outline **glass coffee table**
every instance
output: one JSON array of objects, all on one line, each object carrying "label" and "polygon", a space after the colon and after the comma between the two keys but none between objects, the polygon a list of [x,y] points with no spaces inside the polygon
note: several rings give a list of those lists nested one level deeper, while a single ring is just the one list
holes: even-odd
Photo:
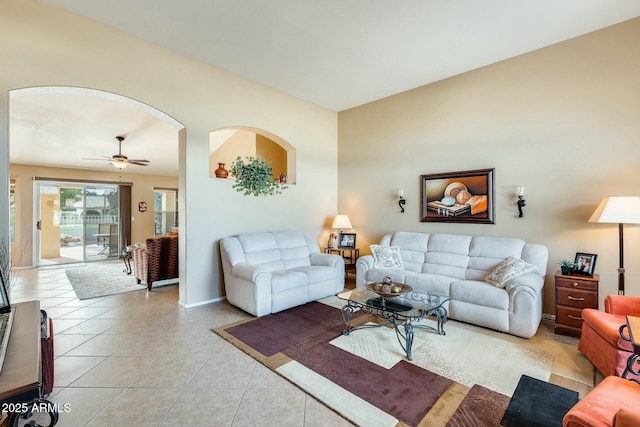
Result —
[{"label": "glass coffee table", "polygon": [[[425,329],[444,335],[443,323],[446,321],[448,313],[443,304],[451,299],[450,297],[424,291],[412,290],[399,296],[385,297],[365,287],[339,293],[338,298],[347,302],[341,310],[345,326],[344,335],[348,335],[352,332],[359,329],[393,326],[399,343],[406,354],[408,361],[412,360],[412,350],[414,328]],[[371,325],[352,326],[351,321],[356,310],[386,320],[386,323]],[[437,327],[415,323],[433,314],[437,319]]]}]

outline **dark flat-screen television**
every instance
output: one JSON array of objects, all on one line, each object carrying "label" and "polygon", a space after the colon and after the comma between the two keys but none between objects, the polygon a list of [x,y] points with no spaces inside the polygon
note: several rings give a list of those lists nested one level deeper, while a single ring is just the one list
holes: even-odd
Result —
[{"label": "dark flat-screen television", "polygon": [[8,276],[7,272],[0,271],[0,278],[1,282],[0,293],[0,365],[0,374],[4,363],[4,362],[12,326],[14,315],[15,314],[10,304],[7,291],[7,286]]}]

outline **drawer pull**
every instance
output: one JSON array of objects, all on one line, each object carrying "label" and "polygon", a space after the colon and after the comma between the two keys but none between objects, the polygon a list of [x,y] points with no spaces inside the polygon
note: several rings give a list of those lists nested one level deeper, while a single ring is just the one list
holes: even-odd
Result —
[{"label": "drawer pull", "polygon": [[569,294],[567,298],[570,300],[577,301],[584,301],[585,299],[586,298],[578,297],[573,297],[570,295]]},{"label": "drawer pull", "polygon": [[578,282],[574,282],[571,284],[575,287],[579,286],[579,283]]},{"label": "drawer pull", "polygon": [[570,315],[567,316],[571,319],[578,320],[583,320],[582,317],[578,317]]}]

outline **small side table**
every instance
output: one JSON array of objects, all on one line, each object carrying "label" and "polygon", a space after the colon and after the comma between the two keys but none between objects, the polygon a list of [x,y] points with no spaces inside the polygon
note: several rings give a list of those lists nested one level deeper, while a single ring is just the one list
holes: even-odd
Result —
[{"label": "small side table", "polygon": [[133,248],[132,246],[126,246],[126,247],[122,249],[121,256],[125,266],[125,268],[123,271],[127,273],[127,275],[131,275],[132,273],[131,260],[132,256]]},{"label": "small side table", "polygon": [[[623,378],[632,380],[640,384],[638,380],[631,378],[627,378],[627,374],[631,373],[635,375],[640,375],[640,367],[634,368],[634,365],[640,356],[640,317],[626,315],[626,323],[621,326],[619,330],[620,335],[623,340],[631,342],[633,348],[631,357],[630,355],[627,361],[626,367],[621,377]],[[625,329],[628,330],[628,336],[625,335]]]},{"label": "small side table", "polygon": [[331,254],[339,254],[344,259],[345,265],[345,278],[347,278],[348,272],[350,270],[355,270],[355,265],[356,261],[359,257],[359,248],[355,248],[343,247],[334,248],[326,247],[324,252]]}]

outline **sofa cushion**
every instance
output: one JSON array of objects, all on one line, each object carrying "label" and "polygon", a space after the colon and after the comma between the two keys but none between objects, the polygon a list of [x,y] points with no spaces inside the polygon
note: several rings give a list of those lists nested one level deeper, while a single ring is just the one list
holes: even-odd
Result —
[{"label": "sofa cushion", "polygon": [[306,282],[309,284],[313,284],[318,283],[329,280],[335,279],[336,274],[336,270],[332,267],[328,266],[306,266],[302,267],[298,267],[288,270],[292,272],[297,272],[304,273],[307,277],[308,281]]},{"label": "sofa cushion", "polygon": [[400,254],[400,250],[398,246],[392,246],[370,245],[371,252],[374,259],[373,268],[397,268],[402,269],[404,268],[402,260]]},{"label": "sofa cushion", "polygon": [[[398,246],[405,269],[409,271],[420,272],[423,264],[425,260],[425,256],[430,235],[425,233],[403,232],[396,232],[389,240],[388,245]],[[381,241],[381,245],[387,245],[387,239],[383,238]]]},{"label": "sofa cushion", "polygon": [[403,269],[371,269],[366,272],[366,280],[369,282],[381,282],[384,277],[390,277],[393,282],[401,283],[405,283],[405,278],[408,272]]},{"label": "sofa cushion", "polygon": [[537,270],[536,266],[528,263],[520,259],[512,257],[509,257],[498,264],[490,274],[485,279],[486,282],[499,288],[503,288],[506,286],[506,282],[527,273]]},{"label": "sofa cushion", "polygon": [[455,300],[472,303],[476,305],[506,310],[509,308],[509,294],[503,289],[492,286],[482,281],[471,280],[453,281],[450,287],[450,297]]},{"label": "sofa cushion", "polygon": [[419,273],[407,272],[404,283],[410,286],[414,289],[442,295],[449,295],[450,291],[450,285],[452,280],[456,280],[449,277],[425,273]]},{"label": "sofa cushion", "polygon": [[300,287],[306,287],[308,282],[307,276],[304,272],[288,271],[273,271],[271,281],[271,293],[274,294],[286,291]]},{"label": "sofa cushion", "polygon": [[445,234],[431,234],[429,239],[428,250],[425,256],[425,262],[421,269],[422,272],[446,276],[458,279],[465,279],[467,267],[469,262],[469,248],[472,236]]}]

